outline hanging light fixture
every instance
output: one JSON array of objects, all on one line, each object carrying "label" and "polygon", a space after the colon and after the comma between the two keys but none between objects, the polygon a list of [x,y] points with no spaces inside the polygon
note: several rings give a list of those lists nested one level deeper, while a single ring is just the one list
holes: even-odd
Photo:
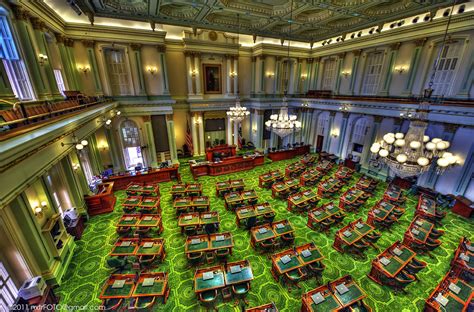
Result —
[{"label": "hanging light fixture", "polygon": [[[229,108],[229,111],[227,111],[227,116],[233,121],[237,123],[241,122],[242,120],[250,114],[246,107],[242,107],[240,103],[240,98],[239,94],[238,83],[237,84],[237,88],[236,93],[237,93],[235,106]],[[237,14],[238,22],[238,40],[237,51],[237,55],[239,55],[240,35],[240,16],[241,15]],[[235,76],[235,71],[233,73]]]},{"label": "hanging light fixture", "polygon": [[[271,131],[282,138],[287,136],[294,132],[301,130],[301,122],[297,120],[297,116],[288,113],[287,90],[290,82],[288,78],[285,86],[284,95],[282,99],[282,106],[278,114],[272,114],[269,119],[265,123],[267,130]],[[287,74],[289,74],[290,56],[290,40],[288,41],[287,58]],[[288,20],[289,26],[289,32],[288,37],[291,38],[291,26],[292,22],[293,2],[292,0],[291,5],[290,20]]]},{"label": "hanging light fixture", "polygon": [[398,176],[403,178],[417,176],[428,170],[432,165],[436,169],[436,173],[440,174],[460,163],[459,157],[447,151],[451,144],[447,141],[437,138],[430,139],[425,133],[428,123],[428,118],[430,99],[433,92],[432,86],[440,57],[445,45],[451,16],[450,14],[447,24],[442,44],[433,68],[433,72],[430,79],[428,87],[425,91],[415,112],[401,113],[399,117],[410,119],[410,124],[407,133],[388,133],[384,135],[382,140],[373,143],[370,149],[372,156],[372,162],[385,164]]},{"label": "hanging light fixture", "polygon": [[75,145],[76,150],[81,150],[86,146],[88,145],[88,141],[84,139],[80,140],[78,140],[74,133],[72,136],[72,142],[68,143],[61,142],[61,146],[64,146],[62,147],[69,145]]}]

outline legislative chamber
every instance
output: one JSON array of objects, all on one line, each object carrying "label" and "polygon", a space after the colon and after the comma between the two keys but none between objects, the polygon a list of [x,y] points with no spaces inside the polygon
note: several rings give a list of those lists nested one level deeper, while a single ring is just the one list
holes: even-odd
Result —
[{"label": "legislative chamber", "polygon": [[0,311],[125,311],[378,312],[469,312],[474,311],[474,196],[474,1],[236,1],[19,0],[0,3]]}]

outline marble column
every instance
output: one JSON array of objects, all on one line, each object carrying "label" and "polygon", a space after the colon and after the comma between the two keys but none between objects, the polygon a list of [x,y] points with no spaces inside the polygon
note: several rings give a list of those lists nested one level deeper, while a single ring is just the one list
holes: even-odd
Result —
[{"label": "marble column", "polygon": [[193,115],[191,119],[191,131],[193,143],[193,156],[195,157],[199,156],[199,147],[198,132],[196,128],[197,126],[197,119],[196,114]]},{"label": "marble column", "polygon": [[36,40],[38,51],[40,53],[47,56],[47,60],[40,64],[43,70],[43,80],[48,84],[51,95],[53,99],[59,100],[64,98],[60,92],[57,84],[53,69],[51,65],[51,55],[45,35],[45,30],[46,26],[44,22],[41,21],[37,18],[31,18],[31,21],[35,38]]},{"label": "marble column", "polygon": [[347,150],[346,142],[350,140],[350,132],[348,136],[347,134],[348,122],[349,117],[349,113],[345,112],[342,112],[342,118],[341,127],[339,131],[339,141],[338,148],[336,154],[336,155],[342,159],[344,156],[344,150]]},{"label": "marble column", "polygon": [[231,69],[232,63],[232,56],[230,55],[225,55],[226,61],[226,94],[224,94],[228,97],[232,94],[231,77],[232,67]]},{"label": "marble column", "polygon": [[233,145],[235,145],[237,150],[239,149],[238,139],[239,133],[238,134],[239,126],[239,122],[234,121],[233,124],[234,131],[233,132]]},{"label": "marble column", "polygon": [[188,96],[190,95],[194,95],[193,80],[192,72],[193,74],[193,68],[191,60],[191,56],[190,52],[185,52],[185,58],[187,74],[187,80],[188,92]]},{"label": "marble column", "polygon": [[328,127],[327,134],[325,138],[325,142],[324,146],[323,151],[330,152],[331,140],[331,135],[333,123],[336,112],[332,111],[331,110],[328,125]]},{"label": "marble column", "polygon": [[418,72],[418,69],[422,53],[421,53],[424,45],[427,40],[427,38],[423,38],[415,41],[416,46],[413,52],[410,63],[410,66],[408,70],[406,82],[402,95],[407,96],[413,95],[412,90],[413,92],[413,88],[414,82]]},{"label": "marble column", "polygon": [[340,85],[341,83],[341,72],[344,61],[345,56],[345,52],[343,53],[338,54],[338,58],[336,68],[336,76],[335,89],[335,93],[338,94],[339,94]]},{"label": "marble column", "polygon": [[273,93],[276,95],[281,93],[279,81],[280,77],[281,61],[281,57],[277,56],[275,58],[275,66],[273,76],[273,82],[274,86],[273,89]]},{"label": "marble column", "polygon": [[[158,167],[158,162],[156,149],[154,137],[152,124],[151,120],[151,116],[143,116],[144,126],[144,131],[146,135],[147,139],[148,152],[149,162],[148,166],[154,167]],[[169,136],[169,131],[168,134]],[[171,150],[171,145],[170,148]]]},{"label": "marble column", "polygon": [[[371,155],[370,148],[373,142],[375,142],[377,138],[381,123],[384,117],[380,116],[374,116],[374,122],[373,126],[371,130],[366,137],[364,144],[363,151],[360,162],[362,172],[366,172],[376,170],[373,168],[371,168],[370,163]],[[382,176],[386,176],[383,174],[382,172]]]},{"label": "marble column", "polygon": [[356,94],[355,93],[354,91],[355,89],[355,84],[357,77],[358,73],[360,56],[362,51],[360,48],[359,50],[357,50],[353,51],[353,59],[351,71],[350,76],[350,80],[348,93],[352,95]]},{"label": "marble column", "polygon": [[106,137],[107,143],[109,147],[109,151],[114,169],[114,171],[120,171],[124,170],[125,166],[122,162],[122,158],[120,156],[120,152],[116,149],[118,149],[118,145],[114,142],[112,133],[113,129],[109,129],[105,128],[104,131]]},{"label": "marble column", "polygon": [[33,42],[33,37],[31,36],[29,19],[30,17],[29,13],[25,10],[18,6],[13,6],[13,10],[16,19],[15,21],[17,33],[23,49],[25,62],[30,74],[30,77],[34,91],[38,100],[47,100],[51,99],[51,94],[48,83],[43,77],[41,73],[41,70],[36,53],[35,45]]},{"label": "marble column", "polygon": [[290,62],[289,71],[287,74],[288,75],[287,79],[288,79],[287,85],[283,87],[287,90],[288,95],[289,94],[294,94],[295,77],[296,73],[296,63],[294,60],[290,59],[287,61]]},{"label": "marble column", "polygon": [[204,123],[204,118],[202,113],[200,113],[199,119],[200,117],[200,122],[198,123],[199,133],[199,155],[201,156],[205,155],[205,142]]},{"label": "marble column", "polygon": [[251,58],[251,95],[252,97],[255,93],[256,87],[255,88],[256,82],[256,58],[257,57],[253,56]]},{"label": "marble column", "polygon": [[390,87],[396,60],[397,58],[399,48],[401,44],[402,43],[398,42],[391,45],[390,46],[390,47],[387,72],[386,73],[378,95],[384,96],[388,96],[389,95]]},{"label": "marble column", "polygon": [[234,94],[238,96],[239,94],[239,89],[238,85],[239,81],[238,76],[239,78],[238,61],[238,55],[237,55],[233,57],[233,62],[234,66],[233,70],[235,74],[233,80],[234,87],[233,92]]},{"label": "marble column", "polygon": [[60,163],[62,165],[67,184],[71,192],[72,200],[80,215],[84,215],[88,214],[87,213],[86,204],[85,203],[83,194],[77,182],[72,166],[72,164],[69,157],[65,157]]},{"label": "marble column", "polygon": [[168,120],[167,121],[168,138],[170,153],[173,164],[180,163],[178,162],[177,151],[175,136],[174,123],[174,122],[171,115],[167,115]]},{"label": "marble column", "polygon": [[233,140],[232,131],[233,131],[232,126],[232,120],[228,117],[227,116],[226,135],[226,141],[228,145],[232,145],[233,144]]},{"label": "marble column", "polygon": [[[458,93],[457,96],[461,98],[469,98],[469,93],[471,89],[473,81],[474,81],[474,52],[472,52],[470,58],[469,56],[470,61],[471,62],[466,65],[467,69],[464,76],[461,84],[461,88]],[[466,39],[465,43],[467,46],[468,42],[468,39]]]},{"label": "marble column", "polygon": [[92,77],[96,95],[103,95],[102,86],[101,79],[100,81],[99,69],[97,63],[97,61],[94,48],[95,44],[96,43],[92,40],[83,40],[82,42],[86,49],[86,53],[88,60],[90,68],[90,74]]},{"label": "marble column", "polygon": [[316,90],[317,88],[317,84],[319,72],[320,62],[320,58],[318,57],[313,60],[313,73],[311,82],[310,87],[312,90]]},{"label": "marble column", "polygon": [[196,91],[196,95],[201,96],[202,96],[201,79],[201,67],[200,54],[196,53],[194,56],[194,68],[196,73],[195,78]]},{"label": "marble column", "polygon": [[16,97],[12,88],[4,66],[3,62],[0,61],[0,98],[9,101],[15,102],[17,101]]},{"label": "marble column", "polygon": [[309,140],[307,143],[312,145],[313,146],[313,150],[315,150],[316,146],[316,142],[315,142],[317,134],[318,127],[318,123],[319,111],[313,110],[312,115],[311,129],[310,130]]},{"label": "marble column", "polygon": [[159,58],[161,71],[160,72],[162,84],[163,95],[168,95],[170,94],[169,89],[169,85],[167,69],[166,58],[166,46],[164,45],[159,45],[158,44],[157,49],[159,53]]},{"label": "marble column", "polygon": [[63,77],[65,81],[67,86],[67,90],[78,90],[74,77],[76,69],[75,68],[71,68],[71,64],[69,60],[66,48],[64,43],[66,39],[65,37],[59,34],[56,34],[56,42],[58,47],[60,59],[61,59],[62,68],[64,72],[64,77]]},{"label": "marble column", "polygon": [[141,95],[143,95],[142,96],[147,94],[145,81],[144,76],[143,65],[141,55],[141,48],[142,48],[141,44],[132,43],[131,45],[130,43],[131,53],[133,57],[133,62],[131,67],[136,69],[137,80],[135,84],[136,92],[137,90],[136,94]]}]

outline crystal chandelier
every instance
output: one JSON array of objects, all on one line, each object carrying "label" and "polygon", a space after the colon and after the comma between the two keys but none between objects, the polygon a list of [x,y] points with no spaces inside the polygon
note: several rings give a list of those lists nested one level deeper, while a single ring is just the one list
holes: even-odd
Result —
[{"label": "crystal chandelier", "polygon": [[289,114],[288,113],[287,99],[285,95],[282,100],[283,100],[284,106],[280,110],[279,114],[271,114],[270,119],[265,122],[267,129],[274,132],[274,133],[282,138],[290,134],[294,131],[298,131],[301,130],[301,122],[297,120],[297,116]]},{"label": "crystal chandelier", "polygon": [[450,146],[450,143],[439,138],[430,139],[425,133],[428,123],[429,100],[433,92],[432,86],[441,52],[444,48],[445,43],[451,17],[450,14],[444,35],[443,41],[434,65],[428,88],[424,90],[423,98],[421,100],[418,109],[414,112],[401,113],[399,117],[411,119],[407,133],[388,133],[384,135],[382,140],[378,142],[374,142],[370,149],[372,156],[372,162],[379,163],[384,163],[398,176],[404,178],[409,177],[418,176],[433,166],[437,174],[440,174],[456,165],[460,163],[459,157],[447,151]]},{"label": "crystal chandelier", "polygon": [[[229,111],[227,111],[227,115],[230,119],[231,120],[237,123],[241,122],[242,120],[250,114],[246,107],[242,107],[240,104],[240,100],[238,86],[236,92],[237,93],[235,106],[229,108]],[[238,22],[238,43],[240,40],[240,21],[239,14],[237,14]],[[237,55],[239,54],[239,50],[237,47]]]},{"label": "crystal chandelier", "polygon": [[[272,114],[269,119],[265,123],[267,130],[271,131],[282,138],[287,136],[296,131],[301,130],[302,126],[300,121],[298,121],[296,115],[292,115],[288,113],[287,92],[285,89],[284,95],[282,99],[283,106],[280,108],[280,112],[277,114]],[[288,41],[287,62],[287,73],[289,73],[290,57],[290,41]],[[292,14],[293,8],[293,2],[291,2],[291,10],[289,24],[289,38],[291,35]],[[287,79],[287,85],[291,82]]]},{"label": "crystal chandelier", "polygon": [[227,111],[227,115],[232,121],[237,122],[241,122],[244,118],[250,114],[246,107],[242,107],[240,104],[240,100],[239,97],[237,97],[235,106],[228,108],[231,110]]}]

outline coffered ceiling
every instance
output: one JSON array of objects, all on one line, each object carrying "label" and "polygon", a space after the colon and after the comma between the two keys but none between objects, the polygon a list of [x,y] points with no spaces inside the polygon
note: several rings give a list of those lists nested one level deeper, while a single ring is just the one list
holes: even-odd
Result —
[{"label": "coffered ceiling", "polygon": [[[293,2],[280,0],[173,0],[72,0],[92,20],[96,17],[105,17],[209,29],[231,32],[237,32],[240,24],[240,32],[251,35],[279,38],[283,37],[306,42],[323,40],[387,22],[431,11],[451,5],[453,1],[427,0],[387,0],[383,1],[365,0],[294,0]],[[287,35],[291,21],[291,36]]]}]

